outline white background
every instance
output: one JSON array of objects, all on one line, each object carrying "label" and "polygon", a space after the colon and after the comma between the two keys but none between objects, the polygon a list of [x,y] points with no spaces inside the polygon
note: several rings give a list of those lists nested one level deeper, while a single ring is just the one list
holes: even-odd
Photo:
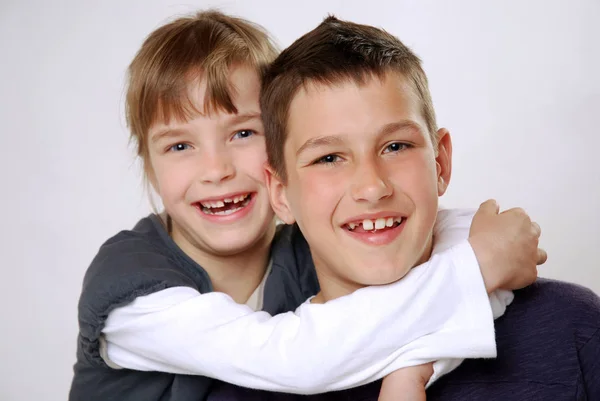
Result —
[{"label": "white background", "polygon": [[381,26],[398,36],[421,56],[430,79],[439,124],[452,130],[455,148],[453,181],[443,203],[447,206],[476,206],[487,197],[497,197],[502,207],[523,206],[543,228],[542,242],[549,254],[549,261],[541,270],[542,275],[583,284],[600,293],[599,237],[600,163],[596,157],[599,147],[600,91],[600,4],[597,0],[461,1],[281,1],[173,2],[156,0],[87,2],[79,0],[61,1],[3,1],[0,6],[0,156],[2,196],[1,272],[0,399],[4,401],[66,401],[75,355],[76,305],[84,272],[101,243],[120,229],[127,228],[150,210],[122,116],[125,69],[146,35],[174,15],[213,5],[265,25],[284,47],[315,26],[329,13],[359,22]]}]

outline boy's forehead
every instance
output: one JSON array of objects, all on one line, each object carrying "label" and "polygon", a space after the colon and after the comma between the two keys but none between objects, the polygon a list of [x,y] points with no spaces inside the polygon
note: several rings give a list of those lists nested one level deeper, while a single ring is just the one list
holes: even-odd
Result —
[{"label": "boy's forehead", "polygon": [[[351,128],[354,123],[359,120],[385,124],[403,122],[400,126],[413,127],[426,134],[427,130],[421,111],[421,101],[413,85],[401,74],[394,71],[384,73],[380,76],[372,74],[361,80],[354,79],[350,77],[330,82],[310,81],[301,86],[292,98],[287,118],[287,134],[289,140],[292,135],[304,136],[304,130],[299,128],[314,127],[313,134],[330,134],[337,129],[347,126]],[[395,121],[382,122],[377,119],[385,117]]]}]

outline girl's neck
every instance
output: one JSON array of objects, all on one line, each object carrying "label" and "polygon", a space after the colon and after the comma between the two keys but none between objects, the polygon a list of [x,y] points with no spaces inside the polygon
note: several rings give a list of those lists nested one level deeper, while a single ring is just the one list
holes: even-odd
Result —
[{"label": "girl's neck", "polygon": [[234,254],[226,255],[217,255],[204,250],[188,241],[173,222],[170,234],[175,243],[193,260],[201,266],[208,273],[215,291],[226,293],[238,303],[242,304],[246,302],[261,282],[268,266],[271,245],[275,232],[275,222],[273,222],[263,236],[249,248]]}]

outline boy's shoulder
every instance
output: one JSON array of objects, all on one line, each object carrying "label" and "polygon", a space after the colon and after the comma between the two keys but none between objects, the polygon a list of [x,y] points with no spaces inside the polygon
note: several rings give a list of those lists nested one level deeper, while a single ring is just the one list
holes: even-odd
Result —
[{"label": "boy's shoulder", "polygon": [[575,317],[583,316],[597,316],[595,323],[600,326],[600,298],[595,292],[588,288],[581,285],[568,282],[544,278],[539,278],[535,283],[523,289],[515,291],[515,301],[521,308],[526,305],[526,310],[536,310],[541,313],[546,309],[550,310],[549,313],[571,315]]},{"label": "boy's shoulder", "polygon": [[581,347],[595,334],[600,330],[600,297],[590,289],[580,285],[562,281],[540,278],[532,285],[520,290],[516,291],[513,303],[507,310],[507,317],[512,321],[528,321],[532,326],[560,328],[571,334],[576,342],[577,349]]},{"label": "boy's shoulder", "polygon": [[496,320],[495,326],[498,355],[495,359],[472,359],[464,361],[459,368],[439,380],[428,392],[428,400],[447,399],[451,400],[474,399],[501,400],[510,395],[509,399],[573,399],[574,395],[581,393],[586,377],[597,377],[599,366],[596,362],[599,354],[600,298],[592,290],[576,284],[541,278],[533,284],[515,292],[514,301],[507,308],[505,314]]}]

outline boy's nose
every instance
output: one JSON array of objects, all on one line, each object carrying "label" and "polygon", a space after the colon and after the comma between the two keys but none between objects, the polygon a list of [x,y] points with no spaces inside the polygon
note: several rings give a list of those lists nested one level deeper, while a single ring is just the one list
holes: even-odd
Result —
[{"label": "boy's nose", "polygon": [[357,166],[352,182],[352,188],[351,186],[352,195],[355,201],[364,201],[372,203],[376,203],[382,199],[389,197],[393,191],[392,187],[388,181],[384,171],[379,167],[376,161],[364,161]]}]

